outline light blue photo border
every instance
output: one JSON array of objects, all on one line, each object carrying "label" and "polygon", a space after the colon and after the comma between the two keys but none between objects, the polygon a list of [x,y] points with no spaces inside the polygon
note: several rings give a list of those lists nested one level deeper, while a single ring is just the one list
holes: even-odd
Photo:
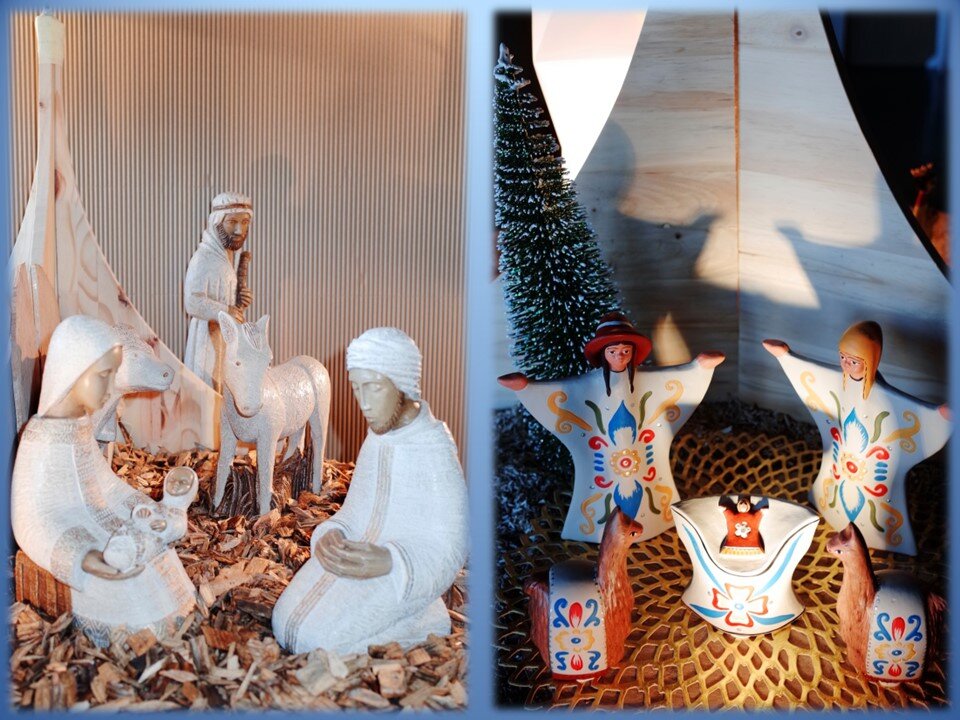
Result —
[{"label": "light blue photo border", "polygon": [[[429,714],[438,717],[528,717],[531,710],[497,708],[494,702],[495,639],[493,629],[494,580],[492,406],[495,377],[492,355],[494,299],[490,276],[492,217],[492,113],[494,50],[493,25],[495,12],[536,9],[577,10],[620,10],[636,8],[639,3],[620,1],[558,0],[548,3],[491,3],[436,0],[325,2],[311,1],[211,0],[135,3],[106,0],[83,2],[70,1],[6,5],[0,19],[0,103],[6,110],[0,114],[0,221],[6,229],[13,227],[10,211],[10,12],[43,10],[147,12],[154,11],[461,11],[466,13],[467,147],[466,154],[467,241],[466,268],[467,336],[464,342],[467,360],[465,468],[470,487],[471,547],[469,586],[469,635],[468,711]],[[948,127],[953,131],[960,123],[960,15],[949,0],[812,2],[822,10],[938,10],[949,14]],[[11,382],[0,380],[0,464],[9,479],[14,421]],[[958,294],[954,286],[949,311],[949,405],[960,410],[957,344]],[[949,146],[950,207],[954,209],[949,233],[960,239],[960,179],[957,172],[960,140],[952,131]],[[948,451],[950,519],[960,519],[960,494],[951,488],[958,481],[958,444],[952,441]],[[654,5],[662,9],[698,11],[728,11],[735,6],[728,2],[682,0]],[[0,492],[0,549],[5,563],[10,554],[9,491]],[[5,667],[0,696],[0,716],[9,715],[8,631],[0,633]],[[812,3],[757,1],[737,3],[740,10],[810,7]],[[9,289],[0,292],[0,334],[9,338]],[[222,711],[195,712],[180,711],[171,713],[144,713],[140,717],[187,717],[220,715]],[[950,597],[957,601],[958,569],[949,555]],[[958,659],[958,633],[955,621],[949,644],[951,660]],[[956,669],[948,671],[949,698],[956,698]],[[9,571],[0,591],[6,608],[10,607]],[[29,717],[66,717],[67,713],[30,713]],[[3,372],[9,377],[9,356],[5,351]],[[920,714],[920,710],[899,712],[897,716]],[[304,717],[337,713],[294,713]],[[634,715],[633,711],[621,711],[613,716]],[[706,711],[683,714],[707,717]],[[7,256],[14,239],[8,235]]]}]

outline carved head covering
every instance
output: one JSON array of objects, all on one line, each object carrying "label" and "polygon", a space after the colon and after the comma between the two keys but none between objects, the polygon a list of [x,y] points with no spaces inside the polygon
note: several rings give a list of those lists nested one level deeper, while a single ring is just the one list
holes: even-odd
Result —
[{"label": "carved head covering", "polygon": [[620,312],[608,312],[601,317],[594,337],[587,342],[584,348],[585,357],[591,366],[598,367],[602,364],[604,349],[610,345],[619,344],[629,344],[633,346],[634,350],[632,361],[633,365],[640,365],[650,352],[652,345],[650,340],[638,331],[626,316]]},{"label": "carved head covering", "polygon": [[[868,398],[875,379],[882,352],[882,331],[878,323],[871,321],[863,321],[850,326],[842,335],[838,344],[839,351],[857,358],[863,361],[865,366],[865,372],[862,398]],[[843,377],[844,387],[848,376],[845,371]]]},{"label": "carved head covering", "polygon": [[415,342],[405,333],[397,328],[387,327],[369,329],[349,344],[346,354],[346,364],[348,372],[353,369],[365,369],[377,372],[387,377],[405,395],[412,400],[420,400],[420,387],[422,356]]},{"label": "carved head covering", "polygon": [[89,368],[114,347],[121,346],[120,338],[110,326],[101,320],[85,315],[73,315],[61,321],[52,334],[45,363],[37,415],[43,416],[67,396],[77,381]]},{"label": "carved head covering", "polygon": [[210,214],[208,220],[208,229],[216,235],[216,229],[225,216],[231,213],[242,212],[249,214],[252,220],[253,215],[252,200],[247,196],[240,193],[228,191],[219,194],[212,200]]}]

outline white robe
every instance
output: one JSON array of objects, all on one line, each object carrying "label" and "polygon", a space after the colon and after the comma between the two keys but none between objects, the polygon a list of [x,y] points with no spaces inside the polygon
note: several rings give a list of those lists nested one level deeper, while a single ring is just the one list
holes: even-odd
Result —
[{"label": "white robe", "polygon": [[670,449],[676,434],[704,398],[714,371],[695,360],[683,365],[659,367],[637,367],[631,392],[627,371],[610,374],[611,395],[607,395],[602,369],[596,369],[579,376],[551,382],[531,382],[517,393],[518,399],[537,421],[554,434],[571,453],[575,473],[573,494],[561,534],[561,538],[599,543],[613,504],[642,525],[641,539],[651,538],[674,526],[671,504],[681,500],[671,472]]},{"label": "white robe", "polygon": [[236,303],[237,289],[237,273],[232,261],[220,242],[209,229],[204,231],[200,244],[190,260],[184,282],[184,307],[190,318],[187,341],[184,356],[184,364],[205,382],[212,386],[216,365],[218,346],[222,345],[217,316],[220,311],[227,312],[229,307]]},{"label": "white robe", "polygon": [[[184,512],[172,510],[130,487],[112,472],[95,441],[90,418],[60,419],[33,416],[24,429],[13,470],[11,508],[13,531],[18,545],[32,561],[71,588],[72,609],[76,621],[97,644],[104,645],[149,626],[161,638],[173,630],[177,620],[192,611],[196,592],[174,551],[165,543],[182,535],[186,527]],[[103,550],[113,533],[122,531],[135,539],[144,570],[136,577],[120,580],[103,580],[82,570],[81,563],[90,550]],[[159,538],[153,533],[142,533],[130,525],[131,510],[143,503],[167,519],[169,537]]]},{"label": "white robe", "polygon": [[863,382],[847,379],[845,388],[842,370],[790,353],[777,358],[790,382],[811,413],[820,431],[823,445],[822,465],[810,491],[810,501],[834,529],[840,530],[853,521],[861,531],[868,547],[916,555],[916,546],[909,520],[905,489],[905,477],[909,469],[944,446],[950,435],[951,423],[940,414],[937,407],[909,395],[887,384],[878,372],[868,398],[863,398]]},{"label": "white robe", "polygon": [[[455,444],[445,424],[434,418],[425,402],[411,424],[381,435],[369,432],[360,450],[348,494],[339,512],[313,530],[310,556],[277,601],[273,614],[273,631],[279,643],[292,652],[305,652],[318,648],[343,653],[366,652],[368,645],[396,641],[408,646],[424,640],[429,633],[449,634],[450,618],[439,596],[451,586],[466,557],[466,487]],[[342,578],[324,570],[314,553],[318,539],[333,529],[341,530],[347,539],[372,543],[390,550],[393,568],[387,575],[369,579]]]}]

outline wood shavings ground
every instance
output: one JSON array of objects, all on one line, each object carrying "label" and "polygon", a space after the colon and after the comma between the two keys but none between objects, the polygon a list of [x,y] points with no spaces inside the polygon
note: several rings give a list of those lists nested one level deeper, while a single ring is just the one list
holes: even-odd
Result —
[{"label": "wood shavings ground", "polygon": [[353,464],[326,460],[321,494],[305,493],[261,518],[212,518],[208,511],[212,480],[216,470],[217,453],[201,451],[154,455],[127,445],[118,445],[113,458],[113,470],[133,486],[159,500],[166,471],[175,466],[192,466],[200,480],[200,495],[190,510],[188,533],[174,546],[198,592],[198,607],[184,621],[176,639],[160,643],[148,629],[106,649],[97,649],[71,622],[70,614],[50,618],[21,602],[10,607],[11,703],[16,708],[126,710],[149,711],[191,708],[283,709],[288,710],[350,708],[381,709],[452,709],[466,706],[465,570],[444,597],[453,618],[453,633],[445,637],[430,636],[426,642],[405,651],[399,645],[371,646],[368,654],[340,656],[319,651],[293,655],[281,649],[271,633],[270,615],[277,598],[309,554],[309,539],[314,527],[338,510],[349,486]]}]

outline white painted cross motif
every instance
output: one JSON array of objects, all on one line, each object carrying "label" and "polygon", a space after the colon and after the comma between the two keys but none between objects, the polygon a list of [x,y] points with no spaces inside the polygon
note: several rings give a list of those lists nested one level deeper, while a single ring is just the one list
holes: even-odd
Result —
[{"label": "white painted cross motif", "polygon": [[226,313],[220,311],[218,318],[225,345],[223,369],[223,402],[221,412],[221,443],[214,497],[214,508],[222,502],[238,441],[255,443],[257,451],[257,478],[259,513],[264,514],[270,511],[275,456],[278,440],[290,437],[286,456],[291,456],[303,439],[305,426],[309,424],[313,449],[312,491],[320,492],[324,449],[327,433],[331,392],[328,371],[319,361],[308,356],[298,356],[278,366],[271,367],[272,353],[267,340],[268,315],[263,316],[255,323],[239,323]]}]

